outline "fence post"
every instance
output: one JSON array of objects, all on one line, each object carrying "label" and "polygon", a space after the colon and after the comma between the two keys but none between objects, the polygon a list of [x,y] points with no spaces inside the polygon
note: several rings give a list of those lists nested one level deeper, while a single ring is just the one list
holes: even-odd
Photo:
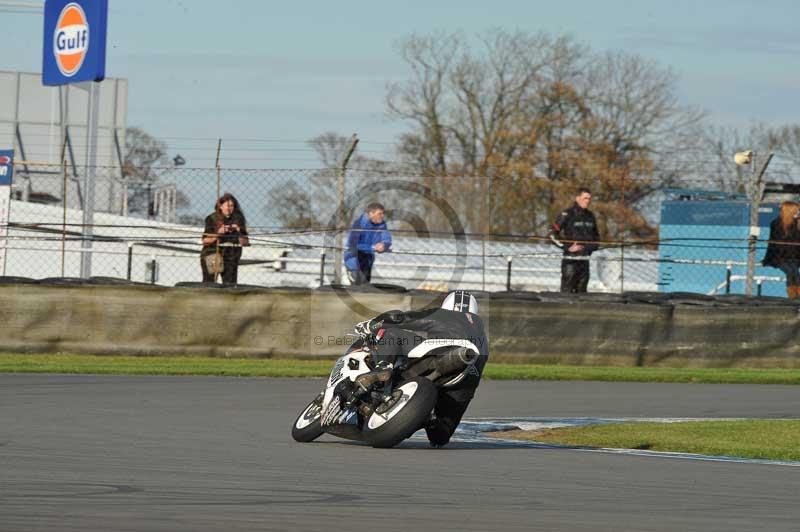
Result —
[{"label": "fence post", "polygon": [[324,278],[325,262],[326,256],[325,249],[323,248],[321,249],[320,258],[320,274],[319,285],[320,287],[324,285]]},{"label": "fence post", "polygon": [[216,196],[215,200],[221,196],[221,173],[220,160],[222,139],[220,137],[218,140],[216,154],[215,166],[216,170]]},{"label": "fence post", "polygon": [[731,287],[732,265],[728,264],[726,268],[726,278],[725,293],[730,295]]},{"label": "fence post", "polygon": [[128,242],[127,266],[127,280],[131,282],[132,274],[132,268],[133,250],[134,242]]},{"label": "fence post", "polygon": [[506,290],[510,292],[511,290],[511,286],[512,264],[512,259],[513,259],[511,255],[510,254],[507,258],[507,275]]},{"label": "fence post", "polygon": [[334,256],[334,283],[338,284],[342,283],[341,273],[343,242],[343,234],[345,227],[345,193],[346,189],[345,182],[345,177],[348,163],[359,141],[356,134],[353,134],[347,147],[343,154],[338,173],[337,196],[337,205],[336,226]]},{"label": "fence post", "polygon": [[764,189],[764,185],[762,178],[774,154],[770,152],[757,175],[755,170],[756,158],[754,154],[751,163],[750,206],[750,227],[748,241],[748,254],[745,290],[746,295],[752,295],[752,285],[756,267],[755,262],[756,246],[759,234],[758,212]]},{"label": "fence post", "polygon": [[620,294],[624,294],[624,278],[625,256],[624,247],[625,249],[625,229],[626,225],[625,212],[625,172],[622,172],[621,177],[621,207],[620,212],[621,216],[620,233],[619,233],[621,242],[620,245]]},{"label": "fence post", "polygon": [[155,285],[156,283],[156,270],[157,264],[156,260],[155,255],[151,255],[151,284]]},{"label": "fence post", "polygon": [[64,156],[66,145],[66,138],[61,152],[62,168],[63,179],[62,184],[62,224],[61,257],[61,278],[65,277],[65,258],[66,236],[67,212],[67,162]]}]

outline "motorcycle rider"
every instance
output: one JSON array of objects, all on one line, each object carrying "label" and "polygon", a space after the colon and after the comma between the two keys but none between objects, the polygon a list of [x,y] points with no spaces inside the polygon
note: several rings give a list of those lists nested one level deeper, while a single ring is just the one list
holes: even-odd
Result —
[{"label": "motorcycle rider", "polygon": [[370,375],[372,382],[388,380],[395,369],[404,370],[410,353],[414,356],[431,354],[435,355],[415,365],[407,370],[417,375],[424,375],[440,384],[438,400],[431,419],[425,427],[430,444],[434,447],[440,447],[448,443],[473,397],[488,358],[489,348],[483,322],[479,316],[477,299],[468,292],[459,290],[447,295],[440,308],[404,312],[397,310],[389,311],[356,326],[356,331],[364,336],[372,335],[375,345],[373,353],[376,369]]}]

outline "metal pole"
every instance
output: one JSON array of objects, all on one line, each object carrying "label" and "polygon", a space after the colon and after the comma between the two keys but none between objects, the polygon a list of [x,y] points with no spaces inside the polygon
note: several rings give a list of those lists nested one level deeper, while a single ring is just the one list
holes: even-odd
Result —
[{"label": "metal pole", "polygon": [[486,236],[485,232],[481,232],[482,266],[482,290],[485,291],[486,289]]},{"label": "metal pole", "polygon": [[89,82],[89,115],[87,135],[87,145],[84,175],[84,187],[85,195],[83,207],[83,232],[81,262],[81,278],[91,278],[92,260],[93,220],[94,213],[97,141],[97,135],[100,93],[100,86],[98,82]]},{"label": "metal pole", "polygon": [[507,259],[507,277],[506,290],[510,292],[511,290],[511,283],[512,261],[512,256],[508,256]]},{"label": "metal pole", "polygon": [[65,277],[65,252],[66,232],[67,210],[67,162],[65,157],[66,143],[66,136],[65,136],[61,151],[60,157],[62,162],[62,173],[63,177],[62,186],[62,232],[61,255],[61,278]]},{"label": "metal pole", "polygon": [[621,212],[620,235],[621,244],[620,247],[620,294],[624,293],[624,262],[625,234],[625,174],[623,170],[621,177]]},{"label": "metal pole", "polygon": [[751,164],[752,172],[750,206],[750,230],[748,240],[748,250],[747,269],[745,289],[745,295],[749,296],[752,295],[752,288],[756,265],[756,246],[760,230],[758,219],[760,204],[763,194],[764,184],[762,178],[774,154],[770,152],[757,175],[755,171],[756,165],[756,154],[753,154]]},{"label": "metal pole", "polygon": [[481,194],[481,204],[479,213],[480,217],[481,235],[482,265],[482,290],[486,291],[486,242],[487,234],[490,230],[489,211],[491,196],[491,177],[483,177],[480,182]]},{"label": "metal pole", "polygon": [[130,281],[132,277],[132,269],[133,251],[133,247],[136,243],[130,242],[128,244],[127,271],[127,280]]},{"label": "metal pole", "polygon": [[323,286],[324,282],[324,276],[325,264],[326,254],[324,248],[321,250],[320,257],[320,272],[319,287]]},{"label": "metal pole", "polygon": [[126,177],[123,184],[124,188],[124,192],[122,197],[123,199],[123,204],[122,209],[123,213],[122,216],[127,217],[128,215],[128,196],[129,192],[127,179]]},{"label": "metal pole", "polygon": [[338,172],[337,195],[337,211],[335,240],[334,259],[334,284],[341,284],[342,280],[341,272],[343,249],[343,235],[345,228],[345,178],[347,165],[359,141],[356,134],[353,134],[349,144],[343,155]]},{"label": "metal pole", "polygon": [[731,288],[732,265],[729,264],[726,269],[726,279],[725,292],[726,294],[730,294]]},{"label": "metal pole", "polygon": [[220,162],[221,146],[222,140],[221,137],[218,141],[215,166],[216,168],[216,195],[215,202],[221,195],[221,173]]}]

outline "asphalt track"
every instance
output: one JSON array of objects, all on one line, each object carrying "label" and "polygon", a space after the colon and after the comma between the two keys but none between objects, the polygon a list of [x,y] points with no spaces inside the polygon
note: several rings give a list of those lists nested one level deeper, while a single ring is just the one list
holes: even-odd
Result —
[{"label": "asphalt track", "polygon": [[[800,531],[800,468],[747,463],[710,462],[586,452],[574,449],[528,448],[458,440],[442,450],[429,449],[419,438],[387,451],[326,437],[312,444],[295,444],[288,431],[296,414],[322,386],[321,379],[0,375],[0,531],[82,531],[392,530],[705,531]],[[567,382],[487,382],[483,383],[466,417],[738,417],[793,418],[800,416],[800,386],[705,385]]]}]

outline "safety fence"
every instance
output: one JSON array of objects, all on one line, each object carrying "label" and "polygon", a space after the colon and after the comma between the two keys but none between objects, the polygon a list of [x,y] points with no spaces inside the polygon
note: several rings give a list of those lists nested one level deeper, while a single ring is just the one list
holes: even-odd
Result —
[{"label": "safety fence", "polygon": [[[325,284],[347,284],[342,258],[349,227],[370,202],[382,202],[393,241],[391,252],[377,255],[372,283],[441,290],[463,288],[496,291],[555,291],[559,290],[562,252],[548,238],[549,225],[562,209],[570,206],[580,183],[521,178],[405,175],[397,170],[164,168],[129,169],[94,167],[93,194],[85,184],[86,168],[25,162],[16,164],[7,236],[1,239],[3,275],[34,278],[110,277],[163,285],[201,281],[200,252],[205,216],[212,212],[216,198],[225,191],[235,194],[246,216],[251,245],[243,250],[238,273],[239,285],[313,287]],[[706,192],[707,181],[685,179],[668,185],[644,181],[587,184],[594,194],[592,205],[601,233],[600,249],[589,258],[591,274],[589,292],[665,291],[709,294],[744,293],[750,282],[753,294],[785,295],[784,276],[780,270],[760,267],[771,221],[777,216],[779,202],[796,198],[794,188],[775,189],[759,205],[756,231],[750,222],[752,205],[743,193]]]}]

